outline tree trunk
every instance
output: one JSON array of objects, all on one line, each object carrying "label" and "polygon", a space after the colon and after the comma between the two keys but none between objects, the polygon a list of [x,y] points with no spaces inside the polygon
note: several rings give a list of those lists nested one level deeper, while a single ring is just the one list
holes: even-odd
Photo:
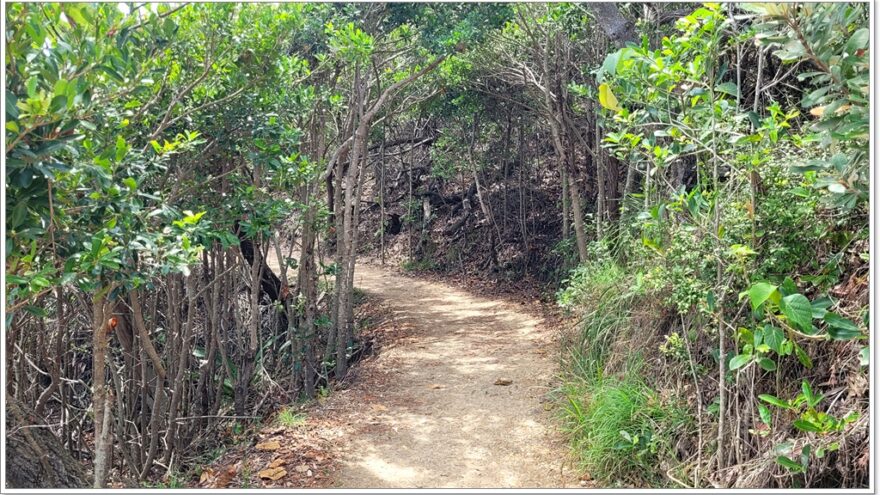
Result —
[{"label": "tree trunk", "polygon": [[35,488],[48,489],[86,488],[88,482],[86,473],[82,464],[71,456],[69,452],[49,428],[30,426],[44,423],[43,419],[37,415],[24,404],[7,394],[6,399],[6,429],[5,443],[6,451],[5,484],[6,488],[24,489]]},{"label": "tree trunk", "polygon": [[637,42],[639,38],[632,22],[623,17],[620,13],[618,5],[609,2],[586,3],[588,9],[592,11],[602,29],[605,33],[618,48],[623,47],[628,42]]},{"label": "tree trunk", "polygon": [[99,489],[104,487],[106,480],[107,463],[112,444],[108,437],[109,429],[109,423],[110,403],[107,392],[105,373],[108,347],[108,332],[112,331],[113,325],[107,315],[109,307],[102,291],[93,301],[93,363],[92,367],[93,381],[93,390],[92,405],[94,417],[95,446],[93,488]]}]

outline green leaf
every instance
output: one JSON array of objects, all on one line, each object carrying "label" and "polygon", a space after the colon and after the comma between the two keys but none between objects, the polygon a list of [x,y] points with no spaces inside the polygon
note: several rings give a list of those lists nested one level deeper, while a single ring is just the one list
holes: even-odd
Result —
[{"label": "green leaf", "polygon": [[785,277],[784,281],[779,288],[780,292],[783,297],[796,293],[797,293],[797,287],[794,281],[789,277]]},{"label": "green leaf", "polygon": [[811,445],[807,444],[802,449],[800,459],[802,467],[805,469],[809,466],[810,455],[812,450]]},{"label": "green leaf", "polygon": [[621,50],[614,52],[607,55],[602,65],[597,74],[597,81],[601,84],[604,80],[606,75],[612,76],[616,75],[618,63],[621,55]]},{"label": "green leaf", "polygon": [[50,108],[49,109],[51,113],[58,113],[67,106],[67,97],[63,95],[55,96],[52,100],[50,104]]},{"label": "green leaf", "polygon": [[802,393],[809,403],[812,403],[814,396],[808,381],[804,380],[802,380]]},{"label": "green leaf", "polygon": [[137,182],[134,178],[130,177],[123,179],[122,183],[131,191],[135,191],[137,188]]},{"label": "green leaf", "polygon": [[774,371],[778,368],[776,362],[768,358],[764,357],[761,357],[757,360],[760,367],[767,371]]},{"label": "green leaf", "polygon": [[753,310],[756,310],[769,299],[775,295],[777,295],[778,300],[778,290],[777,286],[764,282],[759,282],[754,284],[748,289],[747,294],[750,300]]},{"label": "green leaf", "polygon": [[122,160],[128,152],[129,147],[125,140],[122,136],[117,136],[115,147],[115,158],[117,162]]},{"label": "green leaf", "polygon": [[44,308],[32,305],[28,305],[23,308],[26,312],[38,317],[45,318],[49,316],[48,311]]},{"label": "green leaf", "polygon": [[867,346],[860,348],[859,355],[860,366],[868,366],[870,361],[870,348]]},{"label": "green leaf", "polygon": [[820,319],[824,317],[827,312],[827,308],[832,305],[831,299],[826,296],[818,298],[811,302],[812,312],[812,317],[815,319]]},{"label": "green leaf", "polygon": [[770,325],[765,325],[764,330],[764,341],[772,350],[778,354],[782,354],[781,345],[785,338],[781,329]]},{"label": "green leaf", "polygon": [[744,366],[751,360],[752,356],[751,354],[740,354],[735,356],[730,360],[729,365],[729,370],[735,370],[740,368]]},{"label": "green leaf", "polygon": [[855,31],[847,43],[846,47],[846,51],[849,55],[853,55],[860,49],[865,49],[868,45],[870,36],[869,35],[869,29],[865,28],[862,28]]},{"label": "green leaf", "polygon": [[789,458],[785,456],[779,456],[775,459],[777,463],[790,470],[798,473],[803,471],[804,469],[802,465]]},{"label": "green leaf", "polygon": [[206,211],[198,212],[199,213],[194,213],[190,211],[184,211],[187,215],[182,219],[183,223],[188,224],[195,224],[199,221],[202,216],[206,214]]},{"label": "green leaf", "polygon": [[793,294],[782,298],[780,305],[781,310],[792,326],[806,333],[812,333],[812,308],[809,300],[801,294]]},{"label": "green leaf", "polygon": [[760,418],[763,423],[769,426],[771,425],[772,415],[769,408],[760,403],[757,405]]},{"label": "green leaf", "polygon": [[801,419],[793,421],[793,426],[799,430],[806,432],[812,432],[819,433],[823,431],[822,428],[808,421]]},{"label": "green leaf", "polygon": [[109,75],[118,82],[123,83],[125,82],[125,79],[115,70],[111,67],[107,65],[101,65],[97,67],[104,72]]},{"label": "green leaf", "polygon": [[6,279],[6,283],[9,284],[24,285],[28,283],[28,279],[20,276],[12,275],[7,274]]},{"label": "green leaf", "polygon": [[846,341],[864,337],[864,335],[861,331],[857,330],[846,329],[837,327],[829,327],[827,330],[829,336],[834,340]]},{"label": "green leaf", "polygon": [[731,82],[725,82],[715,87],[715,91],[727,94],[734,97],[738,97],[739,93],[738,89],[735,83]]},{"label": "green leaf", "polygon": [[37,88],[38,80],[36,77],[32,77],[27,80],[26,85],[27,96],[30,98],[34,98],[37,93]]},{"label": "green leaf", "polygon": [[811,369],[813,365],[811,359],[801,347],[794,341],[790,341],[794,346],[794,350],[797,357],[801,364],[808,369]]},{"label": "green leaf", "polygon": [[786,409],[791,409],[791,405],[787,402],[772,395],[766,394],[762,394],[757,397],[761,400],[775,406]]},{"label": "green leaf", "polygon": [[19,111],[17,107],[17,103],[18,101],[16,97],[12,92],[7,89],[5,94],[6,102],[6,107],[5,111],[6,115],[8,121],[11,120],[17,119],[19,115]]},{"label": "green leaf", "polygon": [[59,78],[56,82],[54,86],[53,91],[55,96],[66,96],[67,93],[68,83],[65,79]]},{"label": "green leaf", "polygon": [[88,23],[81,10],[80,6],[72,4],[70,4],[64,8],[64,12],[68,18],[74,21],[81,28],[86,28]]},{"label": "green leaf", "polygon": [[824,316],[824,321],[830,326],[835,328],[854,332],[858,335],[860,332],[858,326],[850,320],[832,312],[827,312]]}]

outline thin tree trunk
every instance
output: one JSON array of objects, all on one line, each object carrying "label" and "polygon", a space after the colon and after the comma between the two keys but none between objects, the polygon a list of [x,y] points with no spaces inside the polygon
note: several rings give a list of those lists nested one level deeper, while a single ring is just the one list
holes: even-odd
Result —
[{"label": "thin tree trunk", "polygon": [[110,402],[108,398],[105,373],[109,338],[107,333],[113,328],[107,316],[108,306],[103,292],[93,300],[93,325],[93,363],[92,367],[93,379],[93,389],[92,406],[94,415],[95,447],[93,488],[99,489],[105,487],[106,479],[107,462],[112,445],[108,436],[109,430]]}]

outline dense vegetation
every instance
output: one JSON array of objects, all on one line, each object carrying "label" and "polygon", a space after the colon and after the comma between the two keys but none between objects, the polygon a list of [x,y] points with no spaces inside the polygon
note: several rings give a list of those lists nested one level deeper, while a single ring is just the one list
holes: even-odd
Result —
[{"label": "dense vegetation", "polygon": [[560,416],[580,469],[605,485],[710,487],[862,487],[868,485],[869,41],[867,4],[7,4],[5,40],[6,356],[7,478],[8,486],[135,486],[196,467],[223,442],[222,434],[291,401],[307,400],[346,377],[349,365],[365,352],[354,321],[354,273],[359,253],[390,257],[408,269],[470,274],[508,288],[552,292],[575,326],[563,336],[563,363],[557,396]]}]

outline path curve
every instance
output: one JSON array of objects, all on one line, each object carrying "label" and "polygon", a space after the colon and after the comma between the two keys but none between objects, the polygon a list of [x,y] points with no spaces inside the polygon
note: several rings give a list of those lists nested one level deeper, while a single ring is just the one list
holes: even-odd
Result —
[{"label": "path curve", "polygon": [[[355,286],[382,299],[392,310],[396,321],[411,328],[407,337],[381,350],[378,356],[364,363],[343,400],[356,409],[348,418],[350,430],[340,441],[340,467],[334,474],[335,486],[349,488],[478,487],[575,487],[576,480],[567,465],[565,444],[555,432],[547,396],[556,370],[552,331],[542,325],[541,319],[524,312],[515,304],[477,297],[443,284],[401,276],[374,265],[358,265],[355,276]],[[496,385],[509,379],[510,385]]]}]

